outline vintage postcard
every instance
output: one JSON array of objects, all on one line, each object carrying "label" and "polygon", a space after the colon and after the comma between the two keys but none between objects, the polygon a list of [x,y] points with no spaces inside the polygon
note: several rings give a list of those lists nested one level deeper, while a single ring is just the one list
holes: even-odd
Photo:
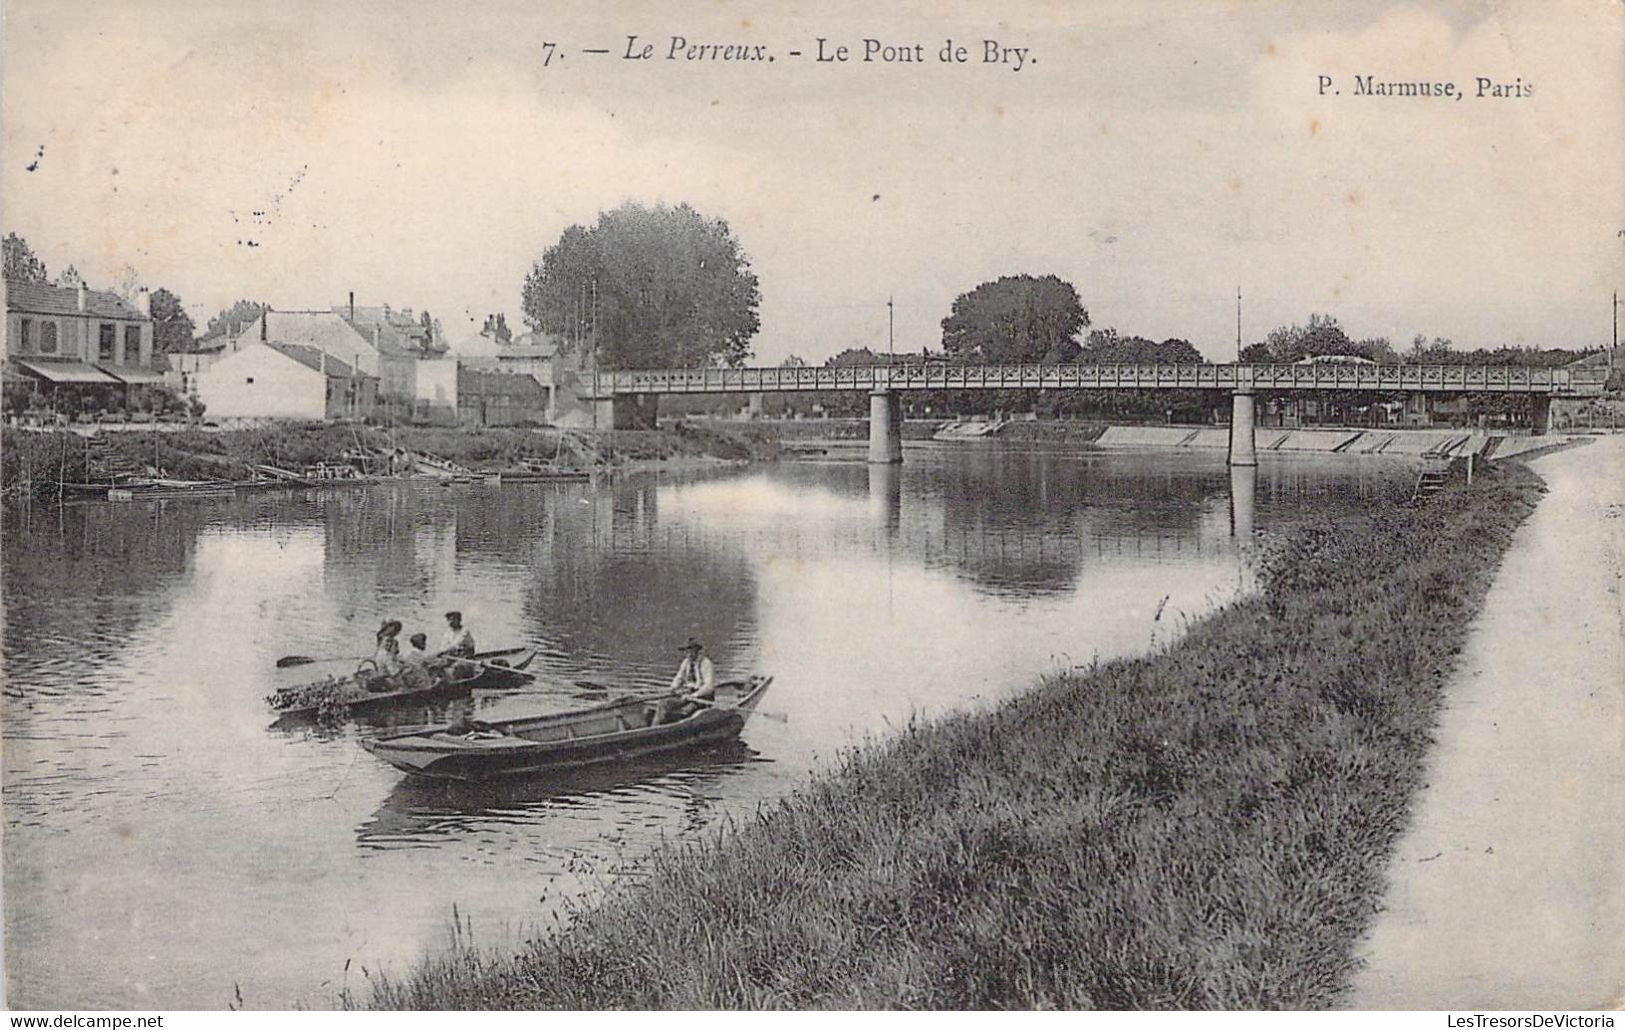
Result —
[{"label": "vintage postcard", "polygon": [[1625,265],[1625,7],[1615,0],[1154,0],[816,4],[383,0],[7,0],[2,9],[4,307],[2,756],[4,1005],[44,1013],[398,1009],[1386,1010],[1568,1014],[1565,1026],[1608,1026],[1625,997],[1625,375],[1617,328]]}]

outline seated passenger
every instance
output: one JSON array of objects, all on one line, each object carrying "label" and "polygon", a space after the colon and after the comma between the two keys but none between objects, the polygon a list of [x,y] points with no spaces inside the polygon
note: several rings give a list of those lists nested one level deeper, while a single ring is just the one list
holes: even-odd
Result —
[{"label": "seated passenger", "polygon": [[461,611],[448,611],[446,617],[448,627],[438,654],[445,656],[472,658],[476,652],[474,639],[469,629],[463,625]]}]

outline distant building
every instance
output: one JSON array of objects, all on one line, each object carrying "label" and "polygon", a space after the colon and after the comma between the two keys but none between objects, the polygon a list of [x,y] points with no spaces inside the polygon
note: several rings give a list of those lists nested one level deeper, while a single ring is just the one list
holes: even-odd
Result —
[{"label": "distant building", "polygon": [[448,421],[456,418],[455,367],[444,363],[445,348],[432,327],[425,326],[409,309],[355,305],[353,294],[347,302],[323,309],[281,311],[268,308],[240,331],[224,348],[229,353],[259,343],[280,343],[313,348],[378,379],[376,409],[365,414],[403,420]]},{"label": "distant building", "polygon": [[226,348],[230,338],[224,334],[194,341],[190,347],[183,351],[171,351],[167,356],[169,363],[168,382],[183,394],[196,395],[196,377],[209,368],[227,352]]},{"label": "distant building", "polygon": [[162,384],[164,376],[153,355],[153,325],[150,313],[150,295],[142,289],[133,305],[113,293],[90,289],[82,283],[64,286],[6,281],[5,287],[6,342],[5,377],[8,385],[27,389],[39,402],[59,408],[118,407],[128,405],[136,389]]},{"label": "distant building", "polygon": [[531,373],[486,370],[459,365],[457,372],[457,386],[458,420],[465,425],[506,426],[529,424],[540,425],[549,423],[548,392]]},{"label": "distant building", "polygon": [[[529,420],[565,427],[588,427],[592,419],[592,409],[581,395],[584,348],[570,345],[561,335],[527,331],[504,344],[489,330],[468,337],[453,345],[452,352],[464,370],[527,376],[534,380],[542,398],[542,412]],[[458,408],[465,421],[478,405],[471,402]],[[469,379],[468,383],[498,381]]]},{"label": "distant building", "polygon": [[250,344],[224,356],[196,377],[197,394],[210,418],[265,418],[317,420],[346,417],[363,417],[376,409],[379,379],[313,346],[268,342]]}]

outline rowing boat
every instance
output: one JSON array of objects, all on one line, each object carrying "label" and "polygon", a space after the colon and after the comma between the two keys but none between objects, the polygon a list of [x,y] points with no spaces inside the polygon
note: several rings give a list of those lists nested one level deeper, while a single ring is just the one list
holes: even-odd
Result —
[{"label": "rowing boat", "polygon": [[360,740],[362,748],[398,769],[415,776],[459,780],[469,780],[622,761],[634,757],[719,744],[736,738],[773,678],[760,676],[717,685],[714,702],[698,706],[683,718],[659,725],[650,725],[658,696],[638,695],[576,711],[486,723],[462,724]]},{"label": "rowing boat", "polygon": [[507,689],[527,683],[532,677],[524,672],[537,655],[535,651],[529,652],[524,659],[511,665],[501,661],[501,656],[515,653],[510,650],[475,654],[473,661],[456,661],[447,668],[447,675],[422,677],[415,683],[408,679],[383,677],[387,690],[369,690],[369,684],[377,684],[380,677],[363,673],[278,690],[265,699],[280,716],[317,715],[321,713],[342,710],[353,712],[374,709],[399,702],[437,699],[464,696],[476,689]]}]

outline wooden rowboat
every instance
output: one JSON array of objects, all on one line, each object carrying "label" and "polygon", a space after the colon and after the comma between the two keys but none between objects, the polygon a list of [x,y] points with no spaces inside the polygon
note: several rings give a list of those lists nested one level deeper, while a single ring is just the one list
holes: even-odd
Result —
[{"label": "wooden rowboat", "polygon": [[736,738],[773,678],[761,676],[717,685],[715,702],[701,706],[679,721],[649,726],[657,697],[641,695],[571,712],[478,724],[468,731],[452,726],[360,740],[363,749],[409,775],[456,780],[471,780],[616,762],[635,757],[719,744]]},{"label": "wooden rowboat", "polygon": [[420,701],[465,696],[475,689],[510,689],[528,682],[533,678],[524,672],[537,655],[534,650],[512,665],[497,661],[501,656],[514,653],[510,650],[475,654],[474,661],[458,661],[448,668],[449,675],[432,677],[426,685],[390,684],[391,689],[376,691],[367,689],[368,677],[358,674],[329,681],[280,689],[265,699],[281,717],[318,715],[325,711],[343,710],[353,712],[371,710],[405,701]]}]

